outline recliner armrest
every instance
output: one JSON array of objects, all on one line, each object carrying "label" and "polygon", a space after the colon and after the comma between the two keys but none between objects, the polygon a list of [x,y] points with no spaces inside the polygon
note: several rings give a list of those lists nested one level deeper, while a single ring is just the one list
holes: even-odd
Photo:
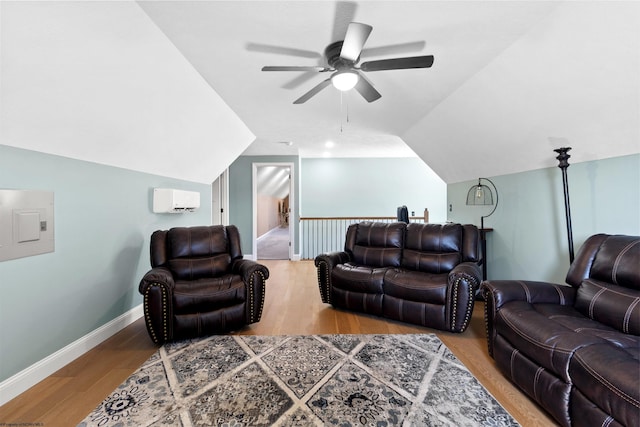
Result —
[{"label": "recliner armrest", "polygon": [[344,251],[339,251],[317,255],[314,262],[317,269],[319,290],[320,288],[321,299],[323,303],[331,303],[331,272],[336,265],[345,263],[351,261],[350,255]]},{"label": "recliner armrest", "polygon": [[494,326],[494,319],[497,313],[503,305],[511,301],[526,301],[530,303],[545,304],[574,305],[576,290],[570,286],[559,285],[554,283],[544,282],[513,280],[482,281],[481,288],[485,301],[485,311],[484,315],[487,334],[488,352],[493,358],[493,344],[496,337],[496,332]]},{"label": "recliner armrest", "polygon": [[464,332],[469,324],[473,310],[475,299],[475,295],[480,285],[481,279],[481,271],[479,265],[475,262],[465,262],[457,265],[449,272],[447,280],[450,290],[447,294],[447,305],[449,314],[447,320],[450,332]]},{"label": "recliner armrest", "polygon": [[155,344],[161,344],[173,338],[173,324],[171,320],[173,316],[173,308],[172,304],[173,292],[175,285],[174,279],[170,271],[164,267],[154,267],[144,275],[139,285],[139,291],[143,296],[143,308],[146,326],[150,336]]},{"label": "recliner armrest", "polygon": [[337,252],[333,252],[317,255],[314,261],[316,268],[322,262],[326,263],[331,270],[335,265],[345,263],[351,261],[351,258],[347,252],[343,251],[339,251]]},{"label": "recliner armrest", "polygon": [[448,281],[450,285],[454,283],[460,279],[465,279],[473,288],[474,292],[479,289],[482,275],[480,266],[474,262],[463,262],[454,267],[449,273]]},{"label": "recliner armrest", "polygon": [[164,267],[157,267],[153,268],[146,273],[141,280],[139,286],[139,292],[144,295],[148,288],[153,285],[158,285],[166,287],[168,291],[173,291],[175,286],[175,282],[172,274],[168,268]]},{"label": "recliner armrest", "polygon": [[266,282],[269,276],[269,271],[267,267],[253,260],[241,259],[235,259],[231,267],[231,273],[240,275],[247,289],[247,301],[245,309],[246,323],[249,324],[258,322],[261,318],[264,305]]},{"label": "recliner armrest", "polygon": [[491,280],[482,282],[482,291],[486,301],[491,301],[494,309],[499,310],[501,306],[510,301],[524,301],[534,304],[549,304],[570,305],[574,305],[576,291],[574,287],[547,282],[514,280]]},{"label": "recliner armrest", "polygon": [[268,279],[269,275],[269,271],[266,266],[262,265],[257,262],[252,260],[242,259],[236,259],[233,263],[231,269],[233,274],[237,274],[240,275],[245,283],[249,283],[252,275],[257,273],[261,274],[264,280]]}]

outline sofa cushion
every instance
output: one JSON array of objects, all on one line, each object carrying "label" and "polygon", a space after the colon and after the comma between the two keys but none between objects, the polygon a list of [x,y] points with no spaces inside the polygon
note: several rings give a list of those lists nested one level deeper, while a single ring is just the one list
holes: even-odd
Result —
[{"label": "sofa cushion", "polygon": [[405,224],[401,223],[384,223],[364,222],[358,224],[353,247],[347,248],[351,253],[354,263],[361,265],[376,267],[393,267],[400,266],[404,241]]},{"label": "sofa cushion", "polygon": [[381,267],[395,267],[400,265],[401,249],[395,248],[381,248],[361,246],[355,246],[353,250],[353,257],[355,262],[364,266]]},{"label": "sofa cushion", "polygon": [[535,363],[549,370],[565,381],[571,383],[568,372],[569,362],[574,352],[581,347],[596,344],[606,344],[608,341],[597,334],[610,333],[619,333],[611,328],[607,327],[582,315],[572,307],[553,304],[531,304],[524,301],[514,301],[506,304],[498,311],[494,321],[494,327],[498,333]]},{"label": "sofa cushion", "polygon": [[336,288],[345,289],[353,292],[383,294],[383,284],[386,268],[380,268],[364,266],[350,262],[343,264],[339,264],[334,267],[331,274],[332,287]]},{"label": "sofa cushion", "polygon": [[627,343],[625,347],[609,344],[599,344],[587,346],[577,350],[571,360],[569,368],[569,373],[575,387],[592,402],[608,414],[612,414],[620,424],[629,426],[637,424],[640,411],[640,371],[639,367],[640,359],[640,337],[619,333],[619,335],[627,335],[621,340]]},{"label": "sofa cushion", "polygon": [[640,335],[640,291],[603,282],[593,279],[585,279],[577,290],[575,307],[579,312],[588,317],[602,323],[615,328],[625,333]]},{"label": "sofa cushion", "polygon": [[433,274],[393,268],[387,271],[384,276],[384,281],[383,288],[384,294],[408,301],[424,302],[434,304],[445,305],[447,297],[448,285],[447,281],[448,279],[448,274]]},{"label": "sofa cushion", "polygon": [[184,281],[177,281],[173,293],[173,310],[175,314],[206,312],[221,308],[230,306],[244,302],[246,298],[245,286],[240,276],[236,275],[225,275],[218,278],[212,278]]},{"label": "sofa cushion", "polygon": [[417,271],[432,273],[447,273],[462,261],[462,255],[463,227],[459,224],[426,224],[412,223],[407,225],[407,229],[402,263],[402,267]]}]

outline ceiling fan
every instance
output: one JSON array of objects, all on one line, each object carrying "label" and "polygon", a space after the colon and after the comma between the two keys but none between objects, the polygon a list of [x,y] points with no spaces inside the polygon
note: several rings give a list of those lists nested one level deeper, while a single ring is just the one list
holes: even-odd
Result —
[{"label": "ceiling fan", "polygon": [[398,69],[427,68],[432,66],[434,59],[432,55],[397,58],[370,61],[364,62],[357,66],[364,46],[373,28],[369,25],[352,21],[348,26],[344,39],[330,44],[325,48],[324,55],[328,66],[264,66],[261,71],[296,71],[300,72],[313,71],[322,73],[331,72],[331,76],[318,84],[292,103],[297,104],[302,104],[331,84],[339,90],[346,91],[354,88],[370,103],[380,98],[381,94],[375,89],[373,85],[361,72],[366,72]]}]

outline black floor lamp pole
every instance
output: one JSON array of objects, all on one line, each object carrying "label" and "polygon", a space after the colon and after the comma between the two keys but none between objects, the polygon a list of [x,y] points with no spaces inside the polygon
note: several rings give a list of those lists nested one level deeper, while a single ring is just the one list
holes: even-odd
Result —
[{"label": "black floor lamp pole", "polygon": [[559,162],[558,167],[562,170],[562,174],[564,194],[564,198],[567,230],[569,253],[570,263],[573,263],[574,259],[574,250],[572,232],[571,216],[570,207],[567,173],[567,169],[569,166],[568,160],[570,156],[568,152],[572,147],[563,147],[553,150],[559,154],[556,158]]}]

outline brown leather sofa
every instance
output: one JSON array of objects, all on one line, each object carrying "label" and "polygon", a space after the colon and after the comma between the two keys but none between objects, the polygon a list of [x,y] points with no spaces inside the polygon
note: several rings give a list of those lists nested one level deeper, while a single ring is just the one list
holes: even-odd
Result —
[{"label": "brown leather sofa", "polygon": [[182,227],[156,231],[152,234],[150,244],[152,269],[145,274],[139,285],[139,291],[143,296],[143,308],[147,329],[152,340],[159,344],[169,341],[213,334],[237,329],[260,320],[264,301],[265,283],[270,274],[266,267],[253,261],[244,259],[241,251],[239,231],[233,226],[212,226]]},{"label": "brown leather sofa", "polygon": [[447,331],[462,332],[467,328],[473,308],[476,293],[481,281],[478,228],[473,225],[363,222],[349,226],[346,235],[344,251],[322,254],[315,258],[322,301],[338,307]]},{"label": "brown leather sofa", "polygon": [[640,420],[640,237],[616,235],[597,234],[586,240],[569,269],[565,285],[542,282],[506,280],[483,282],[482,288],[485,298],[487,333],[489,351],[502,373],[535,400],[563,426],[639,426]]}]

